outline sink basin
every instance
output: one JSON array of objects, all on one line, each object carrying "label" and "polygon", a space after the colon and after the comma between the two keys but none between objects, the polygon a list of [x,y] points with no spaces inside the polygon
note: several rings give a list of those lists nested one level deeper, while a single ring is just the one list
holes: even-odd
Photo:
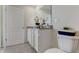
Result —
[{"label": "sink basin", "polygon": [[60,35],[72,36],[75,36],[76,32],[75,31],[65,30],[59,30],[58,33]]}]

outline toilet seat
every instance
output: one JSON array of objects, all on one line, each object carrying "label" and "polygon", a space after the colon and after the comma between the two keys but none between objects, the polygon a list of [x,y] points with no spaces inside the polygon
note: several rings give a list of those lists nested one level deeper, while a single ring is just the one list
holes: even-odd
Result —
[{"label": "toilet seat", "polygon": [[57,48],[53,48],[46,50],[45,53],[65,53],[65,52]]}]

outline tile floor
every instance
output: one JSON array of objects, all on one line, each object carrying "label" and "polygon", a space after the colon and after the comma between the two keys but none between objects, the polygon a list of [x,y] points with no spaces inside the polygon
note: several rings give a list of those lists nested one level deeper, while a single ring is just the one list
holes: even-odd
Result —
[{"label": "tile floor", "polygon": [[1,49],[1,53],[36,53],[36,51],[27,43],[23,44],[20,44],[8,47],[6,49],[2,50]]}]

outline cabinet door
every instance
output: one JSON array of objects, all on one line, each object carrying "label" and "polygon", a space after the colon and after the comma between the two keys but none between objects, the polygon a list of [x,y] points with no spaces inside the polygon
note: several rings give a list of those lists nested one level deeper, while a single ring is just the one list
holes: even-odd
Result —
[{"label": "cabinet door", "polygon": [[35,32],[34,34],[35,30],[33,29],[31,29],[31,45],[34,49],[34,40]]},{"label": "cabinet door", "polygon": [[39,30],[38,34],[39,32],[38,39],[38,46],[39,52],[43,52],[48,49],[53,48],[53,39],[52,30]]},{"label": "cabinet door", "polygon": [[34,47],[38,53],[38,29],[35,29],[35,36]]},{"label": "cabinet door", "polygon": [[27,29],[27,40],[31,46],[31,29]]}]

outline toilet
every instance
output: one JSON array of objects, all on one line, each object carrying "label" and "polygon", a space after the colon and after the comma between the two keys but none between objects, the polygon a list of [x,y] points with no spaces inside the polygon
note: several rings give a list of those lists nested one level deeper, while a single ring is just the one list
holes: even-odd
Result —
[{"label": "toilet", "polygon": [[57,35],[58,44],[58,48],[52,48],[48,49],[43,53],[69,53],[72,52],[70,53],[76,52],[78,45],[79,38],[74,36],[70,36],[62,35]]},{"label": "toilet", "polygon": [[[78,47],[79,37],[76,36],[70,36],[70,32],[71,34],[72,35],[72,32],[74,35],[75,31],[73,30],[64,30],[63,27],[58,25],[58,21],[57,20],[59,19],[55,19],[54,21],[53,19],[53,29],[57,31],[57,38],[58,44],[58,48],[51,48],[47,49],[44,53],[68,53],[72,52],[70,53],[76,52],[76,51]],[[58,30],[59,32],[60,30],[61,34],[58,33]],[[61,32],[65,32],[66,33],[63,33]],[[68,35],[68,33],[69,33],[69,34]],[[65,35],[64,36],[64,34],[65,34]]]}]

